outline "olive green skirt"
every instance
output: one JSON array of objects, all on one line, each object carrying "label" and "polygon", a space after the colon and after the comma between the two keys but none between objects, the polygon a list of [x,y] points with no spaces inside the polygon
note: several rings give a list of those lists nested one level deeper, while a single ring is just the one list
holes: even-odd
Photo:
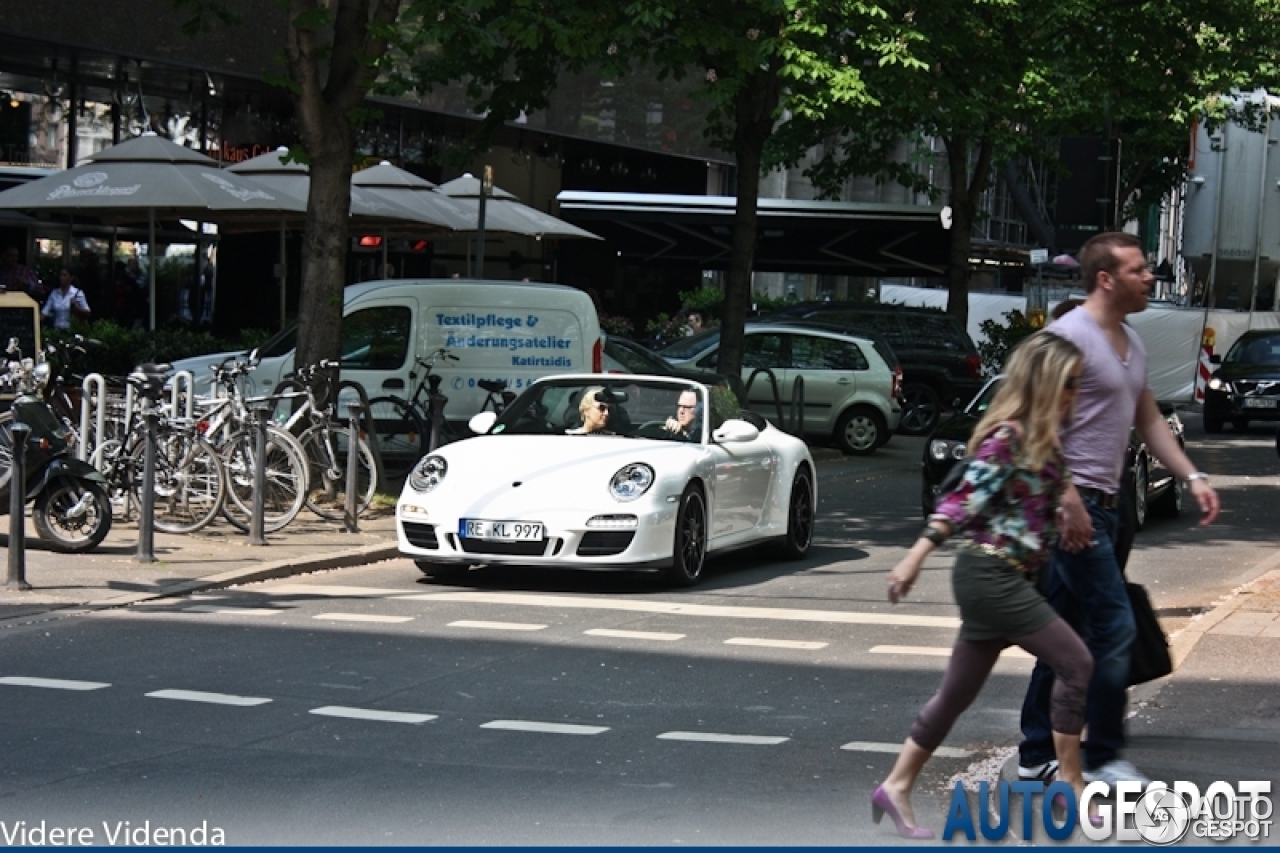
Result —
[{"label": "olive green skirt", "polygon": [[1057,618],[1056,613],[1026,575],[1004,560],[962,546],[958,549],[952,573],[953,592],[961,613],[962,622],[959,639],[975,641],[1005,638],[1010,640],[1026,636],[1044,628]]}]

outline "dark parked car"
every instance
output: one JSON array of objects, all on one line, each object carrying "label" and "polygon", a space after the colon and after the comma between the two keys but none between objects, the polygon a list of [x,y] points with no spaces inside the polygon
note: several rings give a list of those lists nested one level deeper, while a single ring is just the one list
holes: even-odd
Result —
[{"label": "dark parked car", "polygon": [[[926,443],[922,463],[922,510],[926,517],[932,512],[938,497],[939,487],[949,470],[966,455],[966,445],[974,428],[992,399],[1001,380],[997,377],[989,382],[963,411],[939,425]],[[1135,430],[1131,430],[1122,493],[1126,493],[1131,503],[1136,529],[1142,529],[1150,511],[1169,517],[1176,517],[1182,510],[1183,491],[1179,482],[1149,451]],[[1171,405],[1159,404],[1169,426],[1180,444],[1185,445],[1183,423]]]},{"label": "dark parked car", "polygon": [[1251,420],[1280,421],[1280,330],[1256,330],[1244,333],[1231,347],[1224,358],[1214,355],[1210,360],[1219,366],[1208,381],[1204,399],[1203,422],[1206,433],[1220,433],[1228,420],[1236,430],[1244,430]]},{"label": "dark parked car", "polygon": [[852,333],[876,333],[891,345],[904,371],[902,395],[904,411],[898,431],[910,435],[926,435],[936,426],[942,413],[953,406],[956,400],[967,401],[983,386],[981,360],[973,341],[956,317],[932,309],[873,303],[843,302],[800,302],[761,318],[759,322],[816,322]]},{"label": "dark parked car", "polygon": [[606,334],[603,352],[603,370],[607,373],[629,373],[679,377],[713,386],[724,386],[733,391],[744,406],[747,397],[740,377],[727,375],[708,370],[677,368],[658,355],[640,344],[628,339]]}]

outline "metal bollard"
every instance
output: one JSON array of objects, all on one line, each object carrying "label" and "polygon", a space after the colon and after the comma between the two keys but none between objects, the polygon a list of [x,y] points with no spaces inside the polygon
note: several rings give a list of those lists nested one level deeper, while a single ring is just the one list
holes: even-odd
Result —
[{"label": "metal bollard", "polygon": [[359,425],[362,413],[362,406],[357,401],[348,405],[350,427],[346,479],[344,527],[347,533],[360,533],[357,518],[358,475],[359,463]]},{"label": "metal bollard", "polygon": [[139,522],[139,537],[134,561],[151,563],[157,561],[154,552],[154,516],[157,443],[156,439],[157,415],[154,401],[148,397],[143,398],[144,436],[144,456],[143,479],[141,486],[141,502]]},{"label": "metal bollard", "polygon": [[249,545],[268,545],[265,535],[265,495],[266,473],[267,422],[272,408],[264,404],[254,407],[255,421],[255,455],[253,475],[253,502],[250,522]]},{"label": "metal bollard", "polygon": [[12,465],[10,477],[10,522],[8,552],[8,574],[5,586],[12,589],[25,590],[31,589],[25,578],[25,490],[26,468],[25,461],[27,441],[31,430],[29,426],[19,421],[11,424],[12,452]]}]

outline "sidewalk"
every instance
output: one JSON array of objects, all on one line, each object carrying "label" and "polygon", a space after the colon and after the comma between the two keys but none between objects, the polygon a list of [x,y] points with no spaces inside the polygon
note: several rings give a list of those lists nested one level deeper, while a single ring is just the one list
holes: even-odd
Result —
[{"label": "sidewalk", "polygon": [[[26,592],[0,585],[0,627],[7,620],[28,617],[50,611],[116,607],[147,599],[338,567],[361,565],[395,557],[397,553],[393,511],[389,509],[372,511],[360,519],[358,533],[345,533],[341,523],[322,520],[305,509],[286,529],[266,536],[267,546],[250,546],[248,536],[220,518],[198,533],[186,535],[154,534],[154,564],[135,561],[139,533],[136,522],[116,523],[103,544],[89,554],[70,555],[53,552],[37,537],[28,517],[25,579],[32,589]],[[2,519],[0,541],[7,558],[9,519]]]}]

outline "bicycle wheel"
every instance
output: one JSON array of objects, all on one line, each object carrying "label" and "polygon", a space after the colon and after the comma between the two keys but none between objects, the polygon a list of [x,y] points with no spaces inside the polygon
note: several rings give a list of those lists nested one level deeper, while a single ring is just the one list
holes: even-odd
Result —
[{"label": "bicycle wheel", "polygon": [[[351,445],[349,428],[333,425],[318,424],[309,428],[299,439],[307,458],[308,470],[306,506],[320,517],[330,520],[342,520],[345,514],[348,456]],[[359,439],[357,445],[357,516],[370,505],[376,488],[373,455],[366,441]]]},{"label": "bicycle wheel", "polygon": [[[222,507],[225,495],[225,483],[220,456],[206,440],[192,432],[169,427],[157,429],[153,527],[157,530],[168,533],[190,533],[200,530],[212,521]],[[142,483],[141,473],[144,469],[145,441],[141,440],[131,450],[132,463],[139,474],[133,485],[134,499],[141,506]]]},{"label": "bicycle wheel", "polygon": [[370,400],[370,415],[382,461],[384,474],[389,482],[400,483],[426,452],[426,443],[429,436],[420,415],[408,402],[398,397],[384,396]]},{"label": "bicycle wheel", "polygon": [[13,447],[11,429],[13,417],[12,412],[0,413],[0,488],[7,486],[11,478],[13,461],[12,452]]},{"label": "bicycle wheel", "polygon": [[[305,504],[307,468],[304,450],[292,435],[281,429],[269,426],[267,432],[264,498],[264,532],[278,531],[291,522]],[[247,429],[235,433],[220,447],[227,484],[227,494],[222,509],[223,517],[239,529],[248,531],[251,525],[254,491],[254,476],[257,453],[255,430]]]}]

